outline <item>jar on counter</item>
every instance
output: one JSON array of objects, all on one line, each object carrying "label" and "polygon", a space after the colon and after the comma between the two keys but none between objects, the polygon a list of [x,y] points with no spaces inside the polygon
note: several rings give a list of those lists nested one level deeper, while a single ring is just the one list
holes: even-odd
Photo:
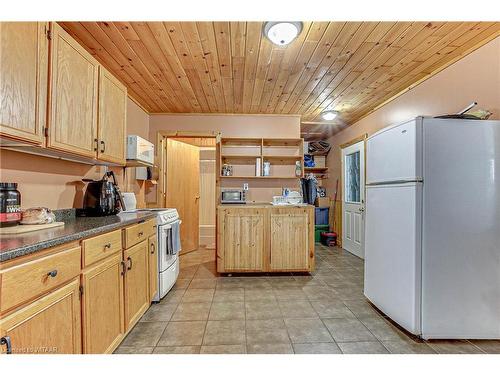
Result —
[{"label": "jar on counter", "polygon": [[21,220],[21,193],[17,190],[18,184],[16,183],[0,183],[0,227],[4,227],[13,226],[17,225]]}]

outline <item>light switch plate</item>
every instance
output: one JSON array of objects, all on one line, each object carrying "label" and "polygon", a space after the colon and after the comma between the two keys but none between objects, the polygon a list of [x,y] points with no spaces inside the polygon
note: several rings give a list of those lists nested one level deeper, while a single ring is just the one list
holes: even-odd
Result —
[{"label": "light switch plate", "polygon": [[244,191],[248,191],[249,190],[249,186],[248,183],[244,183],[243,185],[243,189]]}]

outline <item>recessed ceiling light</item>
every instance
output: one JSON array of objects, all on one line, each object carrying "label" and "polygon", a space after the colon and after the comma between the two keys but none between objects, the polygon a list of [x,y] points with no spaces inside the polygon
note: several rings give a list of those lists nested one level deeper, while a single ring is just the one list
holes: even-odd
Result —
[{"label": "recessed ceiling light", "polygon": [[321,113],[322,118],[327,121],[330,121],[334,119],[338,116],[339,112],[338,111],[330,110],[331,111],[326,111]]},{"label": "recessed ceiling light", "polygon": [[266,22],[264,25],[264,35],[273,43],[280,46],[288,45],[290,43],[299,35],[302,30],[302,22]]}]

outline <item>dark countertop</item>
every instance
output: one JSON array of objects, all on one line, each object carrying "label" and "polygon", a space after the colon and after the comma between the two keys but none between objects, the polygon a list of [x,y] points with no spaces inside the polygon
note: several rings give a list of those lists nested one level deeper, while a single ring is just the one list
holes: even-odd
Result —
[{"label": "dark countertop", "polygon": [[133,212],[101,217],[71,217],[60,220],[65,222],[64,226],[15,235],[0,235],[0,263],[18,257],[34,253],[44,249],[88,237],[90,237],[132,224],[156,217],[156,213],[152,212]]}]

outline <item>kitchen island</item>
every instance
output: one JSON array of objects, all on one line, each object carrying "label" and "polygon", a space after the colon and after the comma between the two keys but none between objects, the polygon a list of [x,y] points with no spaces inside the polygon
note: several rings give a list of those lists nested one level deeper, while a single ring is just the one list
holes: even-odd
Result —
[{"label": "kitchen island", "polygon": [[288,205],[254,204],[231,204],[219,205],[217,209],[217,271],[221,273],[263,273],[286,272],[310,272],[314,270],[315,263],[314,254],[314,206],[308,205]]}]

